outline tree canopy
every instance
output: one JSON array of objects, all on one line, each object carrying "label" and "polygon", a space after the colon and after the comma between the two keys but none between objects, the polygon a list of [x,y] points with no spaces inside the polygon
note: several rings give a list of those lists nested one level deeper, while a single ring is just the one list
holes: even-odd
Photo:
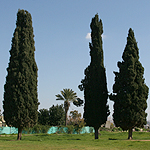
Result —
[{"label": "tree canopy", "polygon": [[58,105],[54,106],[53,104],[53,106],[49,108],[50,120],[50,124],[51,126],[55,126],[64,125],[65,123],[65,111],[63,105]]},{"label": "tree canopy", "polygon": [[11,47],[10,52],[10,58],[7,70],[6,82],[4,86],[4,99],[3,104],[4,114],[4,118],[8,126],[13,126],[18,128],[18,140],[22,139],[21,138],[21,134],[24,127],[31,127],[36,124],[38,117],[38,106],[39,104],[37,96],[38,96],[37,91],[37,73],[38,69],[35,61],[34,50],[35,52],[34,39],[32,23],[32,19],[31,15],[28,11],[24,10],[18,10],[17,16],[16,27],[13,35]]},{"label": "tree canopy", "polygon": [[65,111],[63,105],[59,105],[57,104],[56,106],[52,105],[49,109],[50,110],[46,109],[41,109],[39,110],[38,119],[38,123],[42,125],[56,126],[63,125],[64,125],[65,119]]},{"label": "tree canopy", "polygon": [[84,75],[85,73],[85,78],[81,81],[81,85],[79,85],[79,89],[84,92],[84,97],[85,101],[84,108],[84,117],[86,124],[86,125],[94,127],[95,131],[95,139],[99,138],[98,137],[98,131],[99,127],[107,121],[107,118],[109,114],[109,109],[107,104],[108,92],[107,88],[106,75],[104,66],[102,42],[103,27],[101,18],[100,21],[97,13],[94,18],[93,17],[90,25],[91,29],[91,43],[89,43],[90,52],[91,60],[90,64],[85,70]]},{"label": "tree canopy", "polygon": [[113,94],[110,95],[110,99],[114,101],[114,115],[113,113],[114,122],[116,126],[120,126],[123,130],[129,130],[129,134],[127,138],[132,139],[132,130],[135,126],[138,127],[143,127],[144,124],[146,124],[146,118],[147,114],[145,111],[147,107],[147,103],[148,93],[149,89],[144,82],[144,76],[143,78],[144,70],[144,69],[142,65],[139,60],[139,51],[136,40],[135,39],[133,30],[130,27],[127,39],[127,43],[124,50],[122,57],[123,61],[118,63],[119,72],[114,72],[115,76],[115,82],[113,86]]}]

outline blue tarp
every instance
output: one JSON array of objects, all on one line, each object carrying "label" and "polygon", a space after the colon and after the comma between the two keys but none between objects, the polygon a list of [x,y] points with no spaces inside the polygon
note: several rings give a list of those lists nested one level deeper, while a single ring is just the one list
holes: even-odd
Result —
[{"label": "blue tarp", "polygon": [[17,134],[18,132],[18,128],[12,127],[0,127],[0,134]]},{"label": "blue tarp", "polygon": [[[18,128],[12,127],[0,127],[0,134],[17,134],[18,132]],[[62,133],[67,133],[68,132],[68,128],[66,127],[58,127],[60,128],[56,127],[53,127],[49,128],[49,129],[47,133],[48,134],[52,134],[57,132]],[[94,132],[94,128],[92,127],[91,127],[85,126],[87,127],[83,127],[80,132],[81,134],[86,133],[93,133]],[[77,134],[78,133],[74,130],[73,129],[73,134]],[[22,133],[27,134],[28,132],[27,131],[23,131]],[[30,133],[30,134],[34,134],[36,132],[33,131],[31,132]]]},{"label": "blue tarp", "polygon": [[53,127],[49,128],[49,129],[47,133],[49,134],[56,133],[58,131],[58,127]]}]

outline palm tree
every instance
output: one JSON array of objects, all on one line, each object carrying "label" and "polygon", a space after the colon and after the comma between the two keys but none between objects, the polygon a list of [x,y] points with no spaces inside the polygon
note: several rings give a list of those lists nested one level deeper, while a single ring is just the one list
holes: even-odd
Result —
[{"label": "palm tree", "polygon": [[67,126],[67,113],[69,109],[70,105],[70,101],[71,102],[77,101],[77,96],[75,92],[71,89],[63,89],[63,91],[61,91],[61,94],[56,95],[57,99],[55,100],[63,100],[64,101],[65,115],[65,126]]}]

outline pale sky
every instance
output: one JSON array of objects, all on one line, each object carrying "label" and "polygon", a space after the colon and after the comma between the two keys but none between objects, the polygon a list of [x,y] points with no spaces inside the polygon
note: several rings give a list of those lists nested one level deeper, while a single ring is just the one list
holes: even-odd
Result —
[{"label": "pale sky", "polygon": [[[63,101],[56,101],[55,95],[60,93],[63,88],[70,88],[76,92],[79,97],[83,99],[84,95],[78,88],[79,83],[84,77],[84,69],[89,65],[90,61],[89,51],[90,33],[91,32],[90,27],[91,19],[98,13],[100,19],[102,20],[104,32],[103,37],[104,63],[106,70],[108,90],[111,94],[114,81],[114,77],[113,71],[118,71],[117,62],[122,60],[122,56],[125,46],[129,28],[134,30],[136,40],[138,43],[140,57],[140,61],[145,69],[144,75],[146,84],[150,87],[150,80],[149,76],[150,72],[149,62],[150,50],[150,1],[146,0],[106,0],[108,1],[100,0],[35,0],[0,0],[0,7],[0,49],[1,53],[0,58],[0,109],[2,109],[3,94],[6,74],[7,74],[6,69],[8,65],[10,55],[9,51],[11,47],[11,41],[16,25],[17,13],[18,9],[23,9],[29,11],[32,16],[33,26],[35,38],[34,37],[36,52],[35,50],[36,61],[38,68],[38,96],[40,104],[39,109],[45,108],[47,109],[54,105],[63,103]],[[71,104],[70,111],[77,109],[79,112],[83,113],[83,107],[79,108],[72,105]],[[148,98],[148,107],[146,112],[148,113],[148,120],[150,120],[150,101]],[[113,112],[113,101],[107,100],[110,107],[111,115]]]}]

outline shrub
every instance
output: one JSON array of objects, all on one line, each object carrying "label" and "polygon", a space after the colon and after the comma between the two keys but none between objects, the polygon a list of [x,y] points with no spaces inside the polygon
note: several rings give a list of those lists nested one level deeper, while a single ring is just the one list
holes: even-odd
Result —
[{"label": "shrub", "polygon": [[72,125],[68,125],[67,128],[67,132],[68,134],[72,134],[74,129],[74,126]]},{"label": "shrub", "polygon": [[38,133],[47,133],[50,127],[51,126],[41,125],[38,124],[36,125],[31,128],[24,128],[23,133],[29,133],[27,134]]},{"label": "shrub", "polygon": [[135,127],[135,129],[134,127],[135,131],[140,131],[140,128]]}]

